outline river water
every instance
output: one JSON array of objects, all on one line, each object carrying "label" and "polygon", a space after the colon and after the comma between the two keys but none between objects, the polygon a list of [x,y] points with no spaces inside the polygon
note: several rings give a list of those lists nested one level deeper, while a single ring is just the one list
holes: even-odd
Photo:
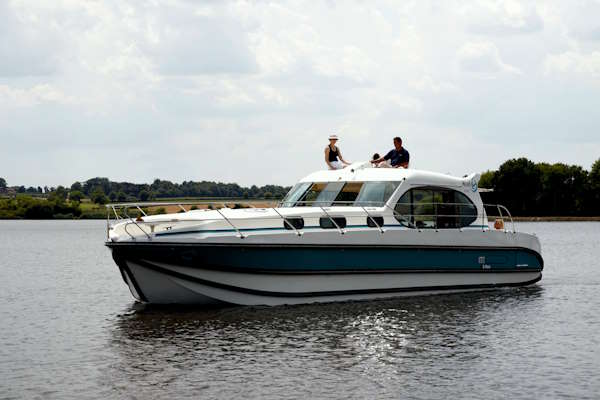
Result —
[{"label": "river water", "polygon": [[0,398],[129,398],[138,399],[161,398],[339,398],[448,399],[553,398],[600,399],[600,223],[518,223],[519,230],[539,234],[546,264],[543,280],[534,287],[394,300],[285,307],[239,307],[216,309],[146,307],[135,303],[103,243],[106,228],[102,221],[0,221]]}]

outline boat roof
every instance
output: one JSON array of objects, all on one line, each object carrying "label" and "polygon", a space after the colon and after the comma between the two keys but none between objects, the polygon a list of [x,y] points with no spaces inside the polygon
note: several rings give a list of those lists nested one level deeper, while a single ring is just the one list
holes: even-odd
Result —
[{"label": "boat roof", "polygon": [[440,173],[422,170],[398,168],[376,168],[372,167],[370,162],[359,162],[338,170],[323,170],[312,173],[300,180],[300,182],[350,182],[355,181],[359,182],[376,181],[406,181],[412,184],[419,185],[432,185],[453,186],[476,185],[479,179],[479,174],[474,173],[464,177],[457,177]]}]

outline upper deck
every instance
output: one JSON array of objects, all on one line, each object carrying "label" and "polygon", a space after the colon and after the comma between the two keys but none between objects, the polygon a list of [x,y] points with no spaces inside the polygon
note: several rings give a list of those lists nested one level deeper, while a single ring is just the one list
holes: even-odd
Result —
[{"label": "upper deck", "polygon": [[405,181],[413,185],[455,187],[471,186],[477,185],[479,178],[479,174],[474,173],[462,178],[440,173],[422,170],[398,168],[378,168],[372,167],[370,162],[357,162],[345,168],[337,170],[323,170],[314,172],[301,179],[299,183],[310,182],[369,182],[373,181],[384,182],[388,181],[392,182]]}]

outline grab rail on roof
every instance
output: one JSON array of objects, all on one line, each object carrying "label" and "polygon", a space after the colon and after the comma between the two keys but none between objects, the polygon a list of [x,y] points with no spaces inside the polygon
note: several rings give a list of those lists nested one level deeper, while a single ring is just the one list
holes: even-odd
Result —
[{"label": "grab rail on roof", "polygon": [[[438,206],[452,206],[473,208],[473,205],[462,203],[442,203],[438,202],[422,203],[401,203],[402,206],[416,206],[420,207],[433,206],[434,213],[400,213],[385,202],[367,201],[352,206],[349,201],[302,201],[300,207],[313,207],[322,211],[321,216],[328,218],[341,235],[347,231],[339,225],[330,212],[332,207],[343,207],[352,208],[356,211],[362,211],[362,214],[372,221],[376,228],[383,234],[385,231],[374,218],[373,212],[377,213],[376,208],[381,208],[380,213],[389,210],[399,223],[405,223],[408,227],[416,229],[455,229],[460,230],[465,227],[441,228],[437,226],[438,218],[463,218],[473,214],[441,214],[437,212]],[[248,220],[245,218],[232,218],[227,216],[222,212],[229,207],[214,210],[219,214],[219,218],[179,219],[174,219],[162,221],[145,221],[139,217],[129,216],[129,210],[134,207],[142,216],[147,216],[147,212],[143,208],[169,206],[176,206],[184,212],[190,212],[183,206],[188,205],[239,204],[244,205],[244,202],[216,201],[188,201],[184,202],[140,202],[107,204],[107,239],[110,239],[111,222],[117,223],[127,221],[124,230],[134,241],[138,237],[127,229],[133,224],[147,239],[152,239],[156,225],[164,224],[171,225],[178,222],[211,221],[224,221],[236,231],[238,237],[243,238],[248,236],[242,232],[245,229],[235,224],[235,220]],[[484,231],[489,228],[489,218],[498,218],[503,224],[505,219],[511,223],[511,230],[504,229],[505,232],[516,233],[514,221],[510,212],[505,206],[497,204],[483,204],[482,211],[477,213],[475,221],[481,218],[481,227]],[[291,231],[299,236],[303,234],[302,230],[295,227],[290,221],[292,217],[282,215],[277,207],[268,207],[260,209],[271,210],[277,215],[261,217],[264,219],[271,219],[282,220],[284,227],[289,226]],[[417,222],[434,221],[434,227],[420,227]],[[487,215],[486,208],[492,207],[497,210],[498,215]],[[381,217],[386,216],[382,214],[374,216]],[[114,220],[110,218],[114,214]],[[371,208],[370,212],[366,207]]]}]

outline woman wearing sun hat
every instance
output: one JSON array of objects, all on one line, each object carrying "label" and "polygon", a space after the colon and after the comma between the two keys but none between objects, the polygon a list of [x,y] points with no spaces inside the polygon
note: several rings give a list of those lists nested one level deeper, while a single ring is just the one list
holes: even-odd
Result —
[{"label": "woman wearing sun hat", "polygon": [[325,161],[329,168],[333,170],[337,169],[341,169],[350,164],[344,160],[339,149],[336,145],[338,139],[337,135],[333,134],[329,136],[329,145],[325,149]]}]

